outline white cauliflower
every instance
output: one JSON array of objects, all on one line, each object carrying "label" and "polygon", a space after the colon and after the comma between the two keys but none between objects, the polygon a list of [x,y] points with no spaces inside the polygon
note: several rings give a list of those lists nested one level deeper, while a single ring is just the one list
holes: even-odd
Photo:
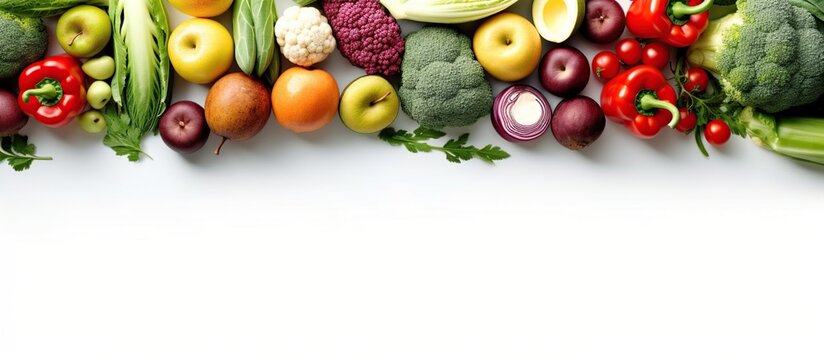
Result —
[{"label": "white cauliflower", "polygon": [[323,61],[336,49],[336,42],[327,18],[323,16],[317,8],[293,6],[286,9],[275,25],[275,34],[282,53],[286,59],[297,65],[307,67]]}]

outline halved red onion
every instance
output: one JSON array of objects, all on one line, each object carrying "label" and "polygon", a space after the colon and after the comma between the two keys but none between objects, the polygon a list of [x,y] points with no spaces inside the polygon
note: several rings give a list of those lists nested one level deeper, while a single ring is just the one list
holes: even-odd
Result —
[{"label": "halved red onion", "polygon": [[495,97],[492,114],[492,123],[497,132],[506,140],[514,142],[524,142],[533,140],[543,135],[548,130],[552,116],[552,110],[550,104],[542,93],[534,87],[527,85],[511,85]]}]

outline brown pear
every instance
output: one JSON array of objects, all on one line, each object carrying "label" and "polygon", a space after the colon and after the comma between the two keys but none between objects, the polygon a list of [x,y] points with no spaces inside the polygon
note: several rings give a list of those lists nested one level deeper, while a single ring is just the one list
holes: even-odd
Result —
[{"label": "brown pear", "polygon": [[238,141],[250,139],[259,133],[265,125],[271,114],[271,101],[269,92],[266,86],[259,80],[239,72],[226,75],[214,84],[208,93],[205,104],[205,115],[207,124],[214,134],[223,137],[214,154],[219,155],[221,149],[227,140]]}]

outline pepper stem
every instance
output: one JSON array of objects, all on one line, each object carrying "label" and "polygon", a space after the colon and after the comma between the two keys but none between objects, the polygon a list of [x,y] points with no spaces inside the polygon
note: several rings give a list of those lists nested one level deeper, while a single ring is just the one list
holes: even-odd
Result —
[{"label": "pepper stem", "polygon": [[23,94],[22,98],[23,102],[27,103],[32,96],[44,99],[53,99],[58,96],[57,88],[53,85],[49,84],[44,84],[43,86],[33,89],[26,90]]},{"label": "pepper stem", "polygon": [[669,111],[672,115],[672,121],[667,125],[671,128],[675,128],[680,121],[680,113],[677,107],[673,104],[667,101],[660,100],[653,94],[646,94],[641,97],[639,104],[641,108],[646,111],[657,109],[661,109]]},{"label": "pepper stem", "polygon": [[48,107],[57,105],[62,99],[64,94],[64,90],[60,82],[51,78],[45,78],[38,82],[33,89],[29,89],[23,92],[22,99],[24,103],[28,103],[29,99],[33,96],[37,98],[40,106],[46,106]]},{"label": "pepper stem", "polygon": [[677,18],[684,17],[684,16],[698,14],[707,11],[713,6],[714,0],[704,0],[702,3],[694,6],[690,6],[680,1],[673,4],[671,8],[673,16]]}]

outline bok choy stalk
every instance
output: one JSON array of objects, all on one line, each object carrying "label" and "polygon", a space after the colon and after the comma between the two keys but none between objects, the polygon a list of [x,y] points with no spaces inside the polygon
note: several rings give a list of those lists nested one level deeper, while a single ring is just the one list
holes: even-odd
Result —
[{"label": "bok choy stalk", "polygon": [[272,61],[274,54],[275,43],[276,41],[274,28],[277,16],[276,9],[275,0],[252,0],[253,12],[257,15],[254,27],[255,31],[256,53],[255,72],[258,77],[263,76],[267,71]]},{"label": "bok choy stalk", "polygon": [[254,72],[255,66],[256,51],[257,51],[255,40],[254,17],[251,4],[252,0],[235,0],[233,4],[233,33],[235,48],[235,59],[240,69],[245,73],[250,75]]},{"label": "bok choy stalk", "polygon": [[760,112],[748,106],[738,115],[737,122],[742,125],[755,144],[789,157],[824,165],[824,117],[820,114],[815,117],[804,117],[773,115]]},{"label": "bok choy stalk", "polygon": [[388,9],[393,17],[400,20],[404,19],[422,22],[452,24],[469,22],[490,16],[504,10],[518,1],[516,0],[380,0],[381,4]]},{"label": "bok choy stalk", "polygon": [[264,76],[268,71],[275,56],[279,57],[278,48],[275,43],[275,34],[274,27],[277,16],[276,6],[274,0],[236,0],[233,5],[233,32],[235,47],[235,58],[241,70],[248,75]]},{"label": "bok choy stalk", "polygon": [[61,14],[73,7],[80,5],[92,5],[102,7],[108,6],[110,0],[0,0],[0,10],[26,17],[46,17]]},{"label": "bok choy stalk", "polygon": [[[280,48],[275,40],[273,44],[272,58],[267,70],[265,71],[264,78],[265,82],[271,86],[274,86],[275,81],[276,81],[281,73],[281,57]],[[277,12],[276,7],[273,13],[273,24],[277,22]]]},{"label": "bok choy stalk", "polygon": [[170,32],[165,8],[162,0],[111,0],[109,10],[113,28],[114,57],[116,64],[116,71],[112,80],[113,104],[107,107],[106,116],[108,124],[108,131],[103,143],[110,147],[120,156],[127,156],[130,161],[138,161],[142,152],[140,144],[144,134],[156,131],[159,119],[168,105],[170,98],[170,63],[167,51],[167,44]]}]

